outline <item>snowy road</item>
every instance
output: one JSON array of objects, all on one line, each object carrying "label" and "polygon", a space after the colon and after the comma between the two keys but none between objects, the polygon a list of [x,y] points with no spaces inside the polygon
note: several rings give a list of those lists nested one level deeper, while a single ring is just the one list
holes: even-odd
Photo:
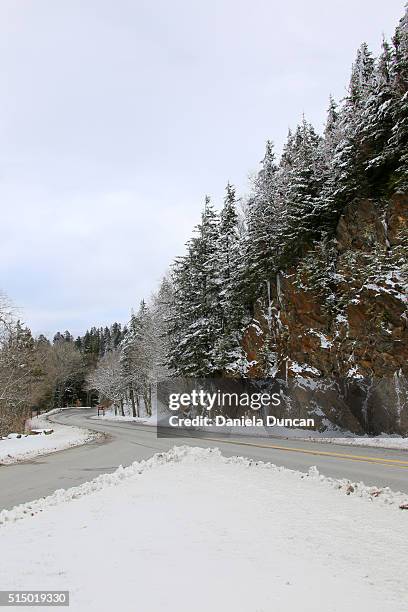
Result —
[{"label": "snowy road", "polygon": [[267,461],[296,470],[307,471],[310,466],[316,465],[322,474],[337,478],[348,478],[353,481],[362,481],[369,485],[388,486],[396,491],[408,492],[408,452],[371,448],[355,448],[332,444],[323,444],[292,439],[231,438],[211,435],[211,438],[157,438],[155,428],[127,422],[122,423],[92,420],[88,418],[96,413],[92,409],[72,409],[51,417],[57,422],[96,430],[107,435],[105,442],[95,441],[82,446],[14,465],[0,467],[0,509],[10,508],[17,504],[51,494],[55,489],[72,487],[90,480],[99,474],[114,471],[120,463],[125,466],[136,460],[145,459],[158,452],[168,450],[176,444],[186,444],[203,447],[218,447],[225,457],[240,455],[258,460]]}]

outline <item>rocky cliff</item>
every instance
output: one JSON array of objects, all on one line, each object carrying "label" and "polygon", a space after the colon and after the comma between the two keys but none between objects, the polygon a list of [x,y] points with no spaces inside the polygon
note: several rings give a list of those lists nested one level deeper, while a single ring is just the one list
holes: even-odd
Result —
[{"label": "rocky cliff", "polygon": [[252,377],[276,376],[294,389],[287,410],[300,410],[316,416],[321,429],[333,423],[356,432],[382,433],[387,432],[408,433],[408,278],[408,196],[396,195],[387,200],[360,200],[350,203],[339,220],[334,236],[312,246],[299,261],[297,265],[281,271],[266,282],[268,298],[256,301],[254,318],[245,330],[243,345],[250,367],[248,374]]}]

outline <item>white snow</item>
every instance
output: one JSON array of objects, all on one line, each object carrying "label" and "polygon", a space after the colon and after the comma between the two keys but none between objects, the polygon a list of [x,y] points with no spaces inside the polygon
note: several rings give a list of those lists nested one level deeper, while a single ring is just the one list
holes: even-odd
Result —
[{"label": "white snow", "polygon": [[254,319],[252,323],[250,323],[249,327],[251,327],[254,329],[257,336],[261,336],[263,335],[263,331],[259,323],[259,321],[255,320]]},{"label": "white snow", "polygon": [[27,460],[43,454],[54,452],[83,444],[95,438],[96,434],[84,429],[72,426],[61,425],[53,422],[49,422],[46,417],[60,411],[58,410],[53,410],[38,417],[34,417],[28,424],[28,429],[33,430],[44,430],[48,431],[52,428],[53,432],[48,434],[44,432],[34,435],[23,435],[17,438],[17,434],[11,434],[6,438],[0,439],[0,465],[15,463],[19,461]]},{"label": "white snow", "polygon": [[273,610],[288,612],[401,612],[408,597],[406,574],[406,544],[403,535],[407,529],[408,511],[398,509],[408,496],[323,477],[313,467],[305,474],[241,458],[223,458],[217,450],[181,447],[117,471],[70,490],[56,492],[50,497],[0,513],[0,549],[5,552],[0,558],[2,589],[70,589],[72,612],[142,611],[147,612],[199,612],[203,611],[266,612]]},{"label": "white snow", "polygon": [[351,432],[338,428],[327,419],[323,419],[323,423],[326,427],[325,431],[318,431],[297,427],[290,428],[281,426],[269,427],[246,426],[242,425],[217,427],[213,425],[192,428],[196,431],[200,430],[213,433],[216,437],[217,434],[227,434],[235,436],[239,436],[280,439],[278,438],[303,440],[320,443],[361,446],[404,450],[408,450],[408,437],[403,437],[395,435],[382,434],[376,437],[362,436],[357,436]]},{"label": "white snow", "polygon": [[340,324],[347,325],[348,327],[348,321],[347,317],[343,314],[338,314],[336,317],[336,322]]},{"label": "white snow", "polygon": [[153,416],[135,417],[131,416],[130,409],[125,409],[125,414],[124,416],[117,414],[115,416],[114,410],[109,409],[105,410],[105,414],[96,415],[89,418],[99,420],[111,421],[126,422],[132,422],[147,425],[157,426],[157,419],[156,414],[151,415]]},{"label": "white snow", "polygon": [[[353,365],[348,371],[346,375],[347,378],[362,379],[363,377],[358,371],[358,367],[357,365]],[[351,355],[350,358],[352,357]]]},{"label": "white snow", "polygon": [[301,374],[302,373],[309,373],[317,375],[320,375],[320,373],[317,369],[310,365],[305,363],[301,364],[295,361],[292,361],[289,367],[292,372]]},{"label": "white snow", "polygon": [[345,445],[358,446],[367,446],[392,449],[408,450],[408,437],[394,436],[387,436],[384,433],[382,436],[372,437],[336,437],[318,438],[319,442],[325,442]]},{"label": "white snow", "polygon": [[[376,297],[380,295],[381,293],[385,293],[391,295],[405,304],[408,304],[408,296],[404,293],[402,293],[394,289],[389,289],[374,283],[367,283],[362,286],[362,289],[366,288],[372,291],[376,292]],[[389,282],[386,284],[390,284]]]},{"label": "white snow", "polygon": [[322,333],[318,331],[311,328],[309,331],[309,334],[316,335],[320,340],[320,347],[330,349],[332,346],[332,341],[331,341]]}]

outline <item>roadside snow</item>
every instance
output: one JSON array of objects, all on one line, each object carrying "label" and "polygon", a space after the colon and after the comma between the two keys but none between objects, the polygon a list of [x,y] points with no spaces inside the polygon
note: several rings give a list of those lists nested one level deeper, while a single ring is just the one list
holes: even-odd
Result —
[{"label": "roadside snow", "polygon": [[131,422],[138,423],[146,425],[156,425],[157,423],[156,415],[152,415],[151,417],[133,417],[129,415],[122,416],[120,415],[115,415],[113,411],[106,411],[104,415],[96,415],[89,418],[99,420],[111,421],[126,422]]},{"label": "roadside snow", "polygon": [[[336,444],[356,446],[366,446],[391,449],[408,450],[408,437],[401,437],[397,436],[387,437],[380,437],[342,437],[318,438],[319,442],[335,443]],[[313,441],[315,439],[309,438]]]},{"label": "roadside snow", "polygon": [[43,432],[36,435],[23,435],[19,438],[17,434],[10,434],[10,437],[0,439],[0,465],[6,465],[33,458],[40,455],[54,452],[83,444],[95,438],[96,434],[84,429],[71,426],[61,425],[54,422],[50,423],[46,417],[59,412],[59,410],[53,410],[38,417],[35,417],[29,421],[28,426],[29,430],[44,430],[48,431],[53,430],[53,433],[47,433]]},{"label": "roadside snow", "polygon": [[233,436],[242,436],[275,439],[283,438],[286,439],[296,439],[319,443],[325,443],[383,448],[404,450],[408,450],[408,437],[392,436],[385,434],[376,437],[360,436],[356,436],[350,432],[342,430],[337,430],[333,427],[329,427],[326,431],[320,432],[309,429],[294,427],[293,428],[277,426],[271,427],[243,426],[239,425],[218,427],[214,425],[195,427],[194,431],[204,431],[215,434],[227,434]]},{"label": "roadside snow", "polygon": [[313,468],[306,474],[238,457],[225,458],[215,449],[176,447],[170,451],[99,477],[88,483],[0,513],[0,550],[0,568],[3,589],[69,589],[73,612],[118,610],[128,612],[138,609],[148,612],[197,612],[213,610],[248,612],[278,610],[289,612],[400,612],[408,596],[405,565],[406,545],[402,535],[407,529],[408,511],[399,510],[399,504],[407,500],[407,495],[323,477]]}]

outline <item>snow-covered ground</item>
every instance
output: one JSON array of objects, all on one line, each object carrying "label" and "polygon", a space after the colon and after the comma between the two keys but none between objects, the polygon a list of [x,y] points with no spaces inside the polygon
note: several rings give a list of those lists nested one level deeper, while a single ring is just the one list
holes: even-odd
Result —
[{"label": "snow-covered ground", "polygon": [[113,411],[107,410],[103,416],[103,414],[97,415],[90,417],[92,419],[99,420],[124,422],[131,422],[143,424],[148,425],[156,425],[157,423],[156,416],[154,415],[150,417],[146,416],[147,417],[133,417],[128,414],[124,416],[119,415],[115,415]]},{"label": "snow-covered ground", "polygon": [[392,436],[388,436],[371,437],[339,437],[327,438],[323,437],[318,439],[319,442],[324,441],[322,442],[356,446],[366,446],[391,449],[408,450],[408,437]]},{"label": "snow-covered ground", "polygon": [[54,430],[50,434],[40,433],[36,435],[23,435],[17,438],[17,434],[10,434],[10,437],[0,439],[0,465],[9,464],[33,458],[37,456],[65,449],[83,444],[95,438],[96,434],[84,429],[76,427],[63,425],[48,421],[46,417],[59,411],[60,410],[53,410],[38,417],[34,417],[28,424],[28,429],[35,430]]},{"label": "snow-covered ground", "polygon": [[0,514],[0,570],[3,589],[70,589],[72,612],[107,612],[113,609],[122,612],[202,611],[243,612],[401,612],[408,597],[405,534],[408,526],[408,511],[399,509],[406,496],[320,476],[314,467],[305,474],[241,458],[223,458],[217,450],[180,447],[109,474],[100,476],[91,482]]},{"label": "snow-covered ground", "polygon": [[296,438],[311,441],[332,443],[349,445],[368,446],[380,447],[385,448],[408,449],[408,437],[382,435],[377,437],[361,436],[357,436],[351,432],[335,430],[329,430],[325,432],[319,432],[308,429],[293,427],[294,428],[276,426],[272,427],[241,426],[225,427],[208,426],[197,428],[214,433],[227,433],[232,435],[258,437],[273,437]]}]

